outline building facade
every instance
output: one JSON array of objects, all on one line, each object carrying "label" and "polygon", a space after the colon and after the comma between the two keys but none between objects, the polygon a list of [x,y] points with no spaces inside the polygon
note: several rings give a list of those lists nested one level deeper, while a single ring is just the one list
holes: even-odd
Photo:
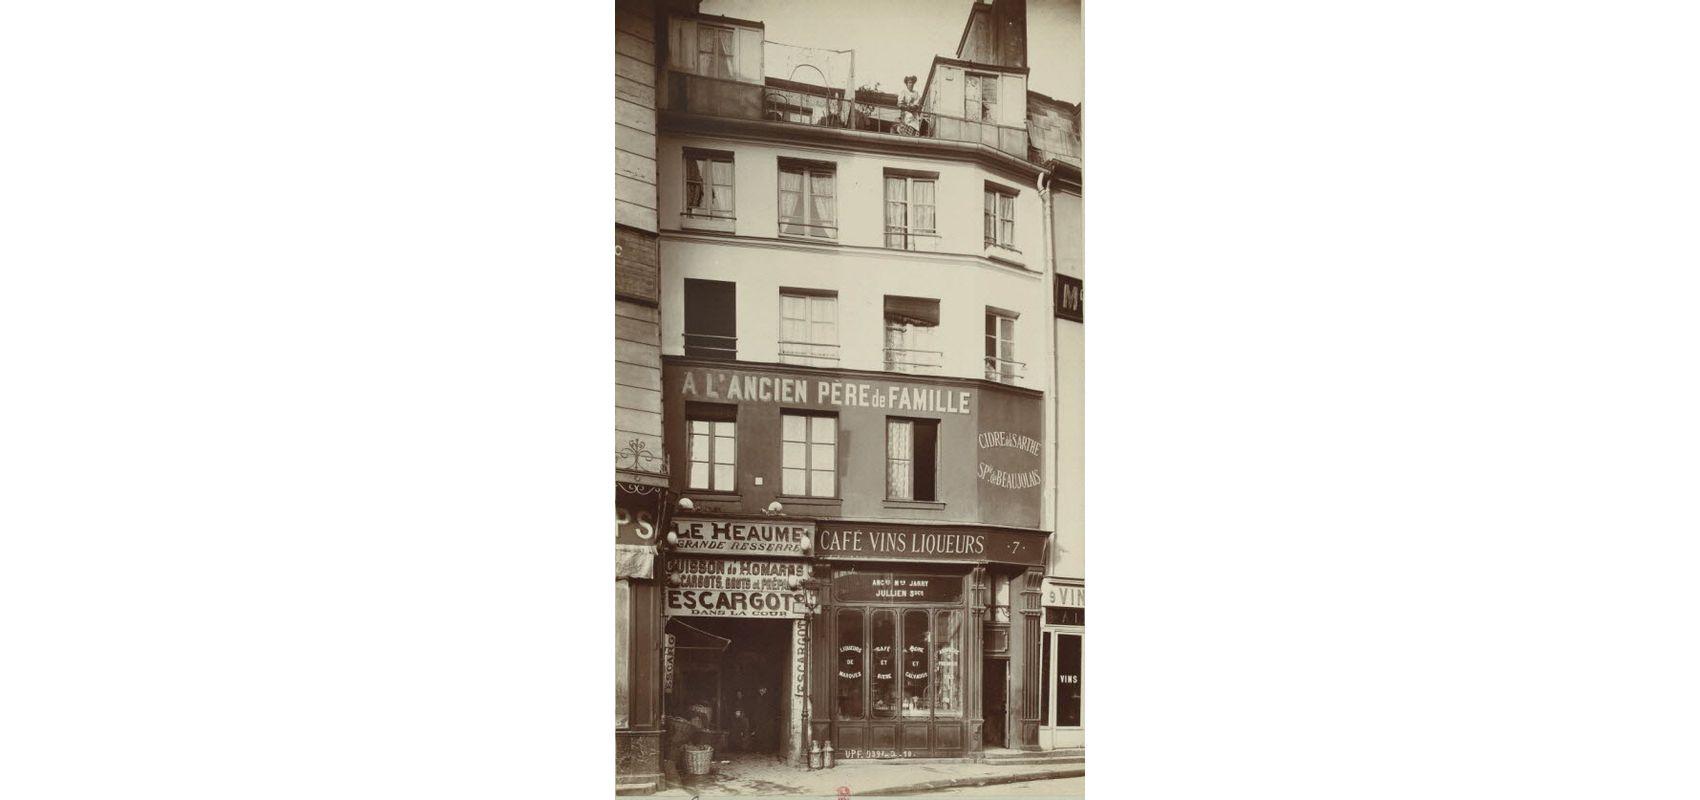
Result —
[{"label": "building facade", "polygon": [[[633,98],[653,98],[654,110],[620,109],[630,119],[654,123],[647,163],[619,146],[635,215],[649,175],[657,274],[653,298],[617,314],[646,323],[622,328],[621,419],[659,455],[663,480],[643,472],[653,538],[622,532],[626,547],[648,546],[649,571],[620,578],[625,601],[628,695],[655,698],[653,720],[693,731],[721,751],[764,753],[804,766],[814,745],[830,742],[838,759],[980,757],[991,751],[1082,746],[1082,721],[1052,709],[1080,698],[1056,692],[1063,652],[1078,654],[1083,620],[1050,615],[1052,583],[1083,589],[1079,465],[1078,411],[1059,389],[1065,374],[1079,404],[1080,321],[1060,318],[1057,267],[1056,225],[1059,170],[1072,175],[1073,213],[1079,219],[1078,108],[1071,106],[1072,166],[1030,136],[1023,3],[975,3],[956,55],[933,58],[912,92],[882,95],[855,87],[852,57],[769,43],[762,22],[701,14],[692,2],[652,6],[648,41],[629,43],[649,58],[652,91],[628,85]],[[628,747],[619,773],[634,786],[649,755]],[[618,735],[642,739],[652,718],[633,712]],[[622,526],[639,524],[621,507]]]},{"label": "building facade", "polygon": [[652,0],[619,0],[616,5],[615,122],[615,486],[616,521],[615,628],[615,721],[617,786],[624,792],[654,792],[662,780],[662,695],[655,678],[664,642],[660,614],[661,593],[656,571],[658,545],[668,511],[668,451],[663,441],[660,346],[660,257],[656,207],[655,32],[662,18]]}]

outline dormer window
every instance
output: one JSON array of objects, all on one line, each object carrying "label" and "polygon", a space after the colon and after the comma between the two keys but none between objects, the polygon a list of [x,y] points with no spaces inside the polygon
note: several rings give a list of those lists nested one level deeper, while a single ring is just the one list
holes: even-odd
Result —
[{"label": "dormer window", "polygon": [[734,29],[698,23],[697,28],[697,73],[701,75],[727,79],[735,78],[736,71],[736,37]]},{"label": "dormer window", "polygon": [[996,123],[998,119],[998,100],[999,94],[998,79],[996,75],[969,72],[966,76],[965,91],[965,117],[970,120]]}]

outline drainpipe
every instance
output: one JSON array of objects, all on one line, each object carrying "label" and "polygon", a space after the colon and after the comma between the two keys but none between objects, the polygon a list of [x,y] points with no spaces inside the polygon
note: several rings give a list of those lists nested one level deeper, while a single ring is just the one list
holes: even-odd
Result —
[{"label": "drainpipe", "polygon": [[[1046,438],[1045,483],[1043,525],[1055,535],[1057,503],[1056,470],[1058,423],[1058,371],[1055,295],[1055,274],[1052,215],[1051,172],[1042,169],[1036,178],[1036,189],[1041,202],[1042,248],[1046,319],[1044,325],[1050,372],[1046,397]],[[1054,545],[1050,550],[1053,559],[1055,554]],[[1051,565],[1047,562],[1046,569],[1047,575]]]}]

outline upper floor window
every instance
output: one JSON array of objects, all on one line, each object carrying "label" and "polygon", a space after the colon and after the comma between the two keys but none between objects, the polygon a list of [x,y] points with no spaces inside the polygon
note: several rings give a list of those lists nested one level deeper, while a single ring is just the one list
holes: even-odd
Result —
[{"label": "upper floor window", "polygon": [[697,23],[697,74],[728,79],[734,78],[736,73],[736,37],[734,29]]},{"label": "upper floor window", "polygon": [[891,296],[885,296],[884,316],[885,324],[885,368],[890,371],[931,374],[937,373],[942,367],[942,351],[937,350],[936,337],[939,321],[939,300],[933,299]]},{"label": "upper floor window", "polygon": [[973,73],[968,73],[966,77],[965,90],[965,116],[971,120],[997,123],[998,119],[998,79],[996,75]]},{"label": "upper floor window", "polygon": [[887,441],[887,497],[892,500],[915,501],[932,501],[936,500],[937,420],[888,418]]},{"label": "upper floor window", "polygon": [[1020,377],[1024,364],[1015,360],[1015,343],[1014,332],[1016,317],[1013,313],[988,308],[985,317],[985,379],[1012,384]]},{"label": "upper floor window", "polygon": [[782,494],[794,496],[835,497],[836,492],[836,433],[837,417],[829,415],[816,415],[786,412],[782,414]]},{"label": "upper floor window", "polygon": [[735,424],[736,406],[728,405],[691,403],[686,405],[689,467],[688,485],[692,489],[729,492],[735,490],[736,440]]},{"label": "upper floor window", "polygon": [[736,284],[732,282],[686,278],[683,282],[684,292],[684,353],[689,357],[734,360],[737,355],[736,320]]},{"label": "upper floor window", "polygon": [[1011,192],[988,184],[984,194],[984,242],[986,246],[996,246],[1013,250],[1015,242],[1014,207],[1015,195]]},{"label": "upper floor window", "polygon": [[938,236],[936,224],[936,174],[887,172],[885,178],[885,246],[894,249],[936,251],[938,246]]},{"label": "upper floor window", "polygon": [[730,152],[689,149],[684,151],[685,167],[686,215],[730,219],[734,218],[733,177],[733,156]]},{"label": "upper floor window", "polygon": [[815,162],[803,162],[780,159],[779,216],[781,234],[836,239],[835,170],[832,165]]},{"label": "upper floor window", "polygon": [[835,366],[839,359],[836,293],[797,289],[781,289],[780,300],[781,329],[779,343],[779,359],[781,363],[821,366]]}]

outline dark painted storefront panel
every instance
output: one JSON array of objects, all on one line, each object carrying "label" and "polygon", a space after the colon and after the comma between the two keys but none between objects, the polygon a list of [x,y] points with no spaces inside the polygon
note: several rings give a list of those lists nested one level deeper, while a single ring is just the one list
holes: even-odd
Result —
[{"label": "dark painted storefront panel", "polygon": [[[778,499],[792,516],[917,520],[940,523],[979,522],[1026,527],[1039,527],[1041,488],[1002,488],[1031,481],[1030,471],[1042,474],[1042,458],[1008,444],[1039,440],[1043,425],[1043,402],[1039,393],[983,381],[668,357],[663,359],[663,399],[667,452],[678,454],[672,459],[674,488],[690,494],[699,509],[731,513],[757,513]],[[782,495],[782,411],[833,413],[837,418],[837,496],[827,498]],[[888,418],[937,421],[936,497],[931,503],[887,500],[886,439]],[[735,488],[729,493],[689,489],[688,404],[735,408],[737,440]],[[982,448],[982,433],[1003,434],[998,444]],[[982,421],[982,409],[993,413]]]},{"label": "dark painted storefront panel", "polygon": [[1036,397],[989,392],[981,400],[977,421],[978,426],[976,474],[980,521],[990,524],[1036,527],[1041,524],[1043,485],[1043,401]]}]

